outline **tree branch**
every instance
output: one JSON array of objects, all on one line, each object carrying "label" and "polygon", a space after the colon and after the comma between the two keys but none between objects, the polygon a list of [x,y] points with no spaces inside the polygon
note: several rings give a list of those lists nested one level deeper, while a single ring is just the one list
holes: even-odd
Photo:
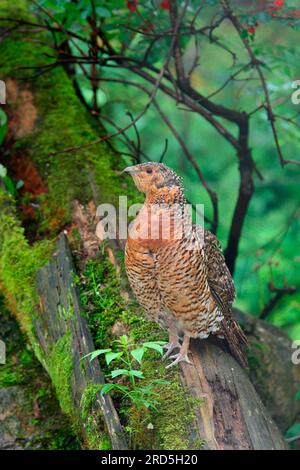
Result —
[{"label": "tree branch", "polygon": [[259,317],[261,319],[266,319],[281,299],[286,295],[292,295],[296,293],[298,289],[294,286],[285,286],[281,288],[276,287],[272,284],[274,283],[269,283],[269,288],[270,292],[275,294],[264,307]]}]

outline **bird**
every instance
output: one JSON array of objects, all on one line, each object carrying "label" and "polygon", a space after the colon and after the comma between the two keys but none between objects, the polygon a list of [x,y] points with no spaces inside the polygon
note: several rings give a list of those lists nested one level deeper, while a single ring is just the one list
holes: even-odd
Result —
[{"label": "bird", "polygon": [[190,363],[189,354],[190,338],[206,339],[212,334],[225,340],[232,354],[243,367],[247,367],[245,352],[247,341],[243,331],[234,318],[232,311],[232,304],[235,298],[235,287],[224,257],[221,246],[215,235],[199,225],[194,224],[186,201],[182,179],[176,172],[162,163],[148,162],[126,167],[123,171],[131,175],[138,190],[145,194],[145,200],[138,214],[129,227],[125,248],[125,268],[130,285],[137,300],[149,319],[156,322],[169,332],[169,342],[165,345],[166,351],[163,359],[169,358],[173,359],[168,368],[182,362]]}]

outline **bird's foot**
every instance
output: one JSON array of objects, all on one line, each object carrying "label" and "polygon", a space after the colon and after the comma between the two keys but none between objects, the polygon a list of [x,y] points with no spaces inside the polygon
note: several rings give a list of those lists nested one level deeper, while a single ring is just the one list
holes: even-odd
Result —
[{"label": "bird's foot", "polygon": [[181,362],[185,362],[189,364],[192,364],[187,354],[184,354],[179,352],[178,354],[171,356],[172,359],[176,359],[172,362],[167,366],[166,365],[166,369],[168,369],[172,367]]},{"label": "bird's foot", "polygon": [[169,342],[162,347],[167,350],[165,354],[163,355],[162,360],[163,360],[167,359],[174,350],[174,349],[181,348],[181,343],[180,345],[179,341],[171,341]]}]

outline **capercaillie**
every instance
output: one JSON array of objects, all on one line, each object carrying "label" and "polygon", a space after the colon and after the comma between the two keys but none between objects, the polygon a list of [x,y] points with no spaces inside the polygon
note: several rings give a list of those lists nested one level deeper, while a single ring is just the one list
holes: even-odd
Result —
[{"label": "capercaillie", "polygon": [[[189,362],[188,355],[190,338],[206,338],[212,333],[225,339],[232,353],[243,366],[247,365],[243,348],[246,343],[244,334],[232,315],[232,303],[235,297],[235,290],[232,278],[226,264],[219,242],[212,233],[193,223],[187,207],[181,178],[171,169],[161,163],[151,162],[128,167],[124,171],[131,175],[138,189],[145,194],[144,204],[130,228],[125,250],[125,262],[127,275],[133,291],[138,301],[150,319],[157,322],[169,331],[169,342],[166,346],[167,350],[164,358],[170,356],[174,349],[179,348],[179,352],[171,357],[175,359],[168,367],[183,361]],[[183,340],[180,344],[180,333],[183,333]]]}]

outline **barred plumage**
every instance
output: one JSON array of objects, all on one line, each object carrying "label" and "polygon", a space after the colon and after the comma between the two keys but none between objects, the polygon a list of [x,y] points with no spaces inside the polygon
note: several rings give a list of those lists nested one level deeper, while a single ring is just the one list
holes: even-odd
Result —
[{"label": "barred plumage", "polygon": [[[146,194],[145,204],[132,225],[126,245],[125,259],[128,278],[137,299],[151,320],[158,322],[163,327],[169,329],[170,339],[166,356],[179,346],[180,351],[171,365],[183,360],[188,361],[189,338],[207,338],[211,333],[225,337],[231,350],[240,363],[246,365],[242,347],[245,337],[232,316],[232,303],[235,297],[234,284],[228,269],[219,243],[213,234],[193,224],[190,216],[185,207],[185,199],[181,180],[175,172],[162,164],[149,163],[126,168],[132,176],[139,190]],[[181,346],[177,337],[181,331],[185,335]]]}]

